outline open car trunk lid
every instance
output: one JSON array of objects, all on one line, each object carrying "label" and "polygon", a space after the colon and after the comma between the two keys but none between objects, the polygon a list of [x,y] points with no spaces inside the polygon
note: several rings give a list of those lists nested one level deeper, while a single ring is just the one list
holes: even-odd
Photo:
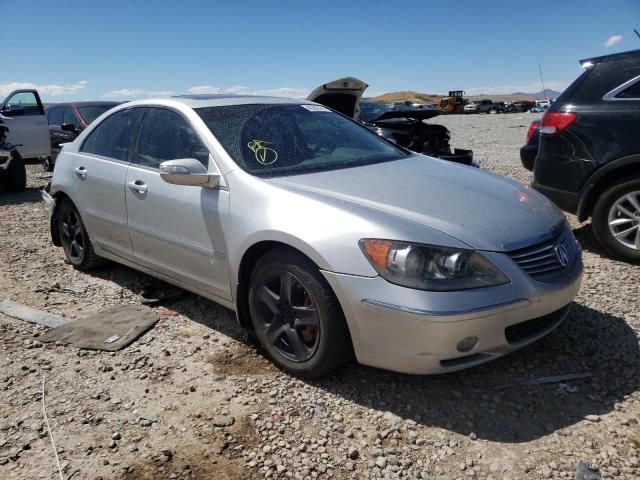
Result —
[{"label": "open car trunk lid", "polygon": [[335,110],[351,118],[356,119],[359,117],[359,101],[368,86],[369,85],[356,78],[352,77],[345,77],[322,85],[315,89],[307,98],[307,100],[319,103]]}]

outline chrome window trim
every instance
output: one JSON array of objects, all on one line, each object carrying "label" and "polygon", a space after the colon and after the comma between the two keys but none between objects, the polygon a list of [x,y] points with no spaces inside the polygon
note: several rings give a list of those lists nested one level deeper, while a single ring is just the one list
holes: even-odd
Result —
[{"label": "chrome window trim", "polygon": [[602,98],[603,101],[640,101],[640,98],[617,98],[616,95],[625,90],[629,87],[640,81],[640,75],[639,75],[627,81],[605,94]]}]

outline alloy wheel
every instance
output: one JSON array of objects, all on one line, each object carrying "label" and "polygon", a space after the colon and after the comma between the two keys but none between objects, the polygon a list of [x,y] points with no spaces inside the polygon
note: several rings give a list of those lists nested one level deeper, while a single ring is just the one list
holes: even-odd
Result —
[{"label": "alloy wheel", "polygon": [[84,238],[82,225],[76,212],[68,208],[63,214],[61,225],[61,235],[67,251],[70,258],[75,262],[81,261],[84,253]]},{"label": "alloy wheel", "polygon": [[626,247],[635,250],[640,250],[640,191],[634,191],[625,194],[617,200],[613,204],[609,211],[608,218],[608,224],[610,232],[617,241]]},{"label": "alloy wheel", "polygon": [[255,298],[258,324],[262,329],[267,341],[284,357],[293,362],[305,362],[313,356],[318,348],[320,336],[320,322],[316,304],[299,279],[289,271],[279,270],[271,272],[257,287]]}]

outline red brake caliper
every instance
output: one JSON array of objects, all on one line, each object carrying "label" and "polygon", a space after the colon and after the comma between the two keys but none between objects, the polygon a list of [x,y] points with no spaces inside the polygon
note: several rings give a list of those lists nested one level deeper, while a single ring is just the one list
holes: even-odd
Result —
[{"label": "red brake caliper", "polygon": [[[303,328],[301,332],[303,341],[307,342],[311,341],[315,338],[316,332],[316,328],[308,325]],[[303,307],[307,307],[311,306],[311,301],[309,296],[305,293],[305,298],[303,302]]]}]

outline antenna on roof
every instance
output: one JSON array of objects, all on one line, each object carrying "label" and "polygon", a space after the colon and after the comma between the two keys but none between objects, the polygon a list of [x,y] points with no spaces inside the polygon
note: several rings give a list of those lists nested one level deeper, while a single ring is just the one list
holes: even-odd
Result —
[{"label": "antenna on roof", "polygon": [[640,38],[640,33],[637,31],[639,30],[633,29],[636,35]]},{"label": "antenna on roof", "polygon": [[546,90],[543,79],[541,67],[541,66],[540,62],[538,66],[539,67],[539,71],[541,82],[542,83],[544,99],[547,100]]}]

